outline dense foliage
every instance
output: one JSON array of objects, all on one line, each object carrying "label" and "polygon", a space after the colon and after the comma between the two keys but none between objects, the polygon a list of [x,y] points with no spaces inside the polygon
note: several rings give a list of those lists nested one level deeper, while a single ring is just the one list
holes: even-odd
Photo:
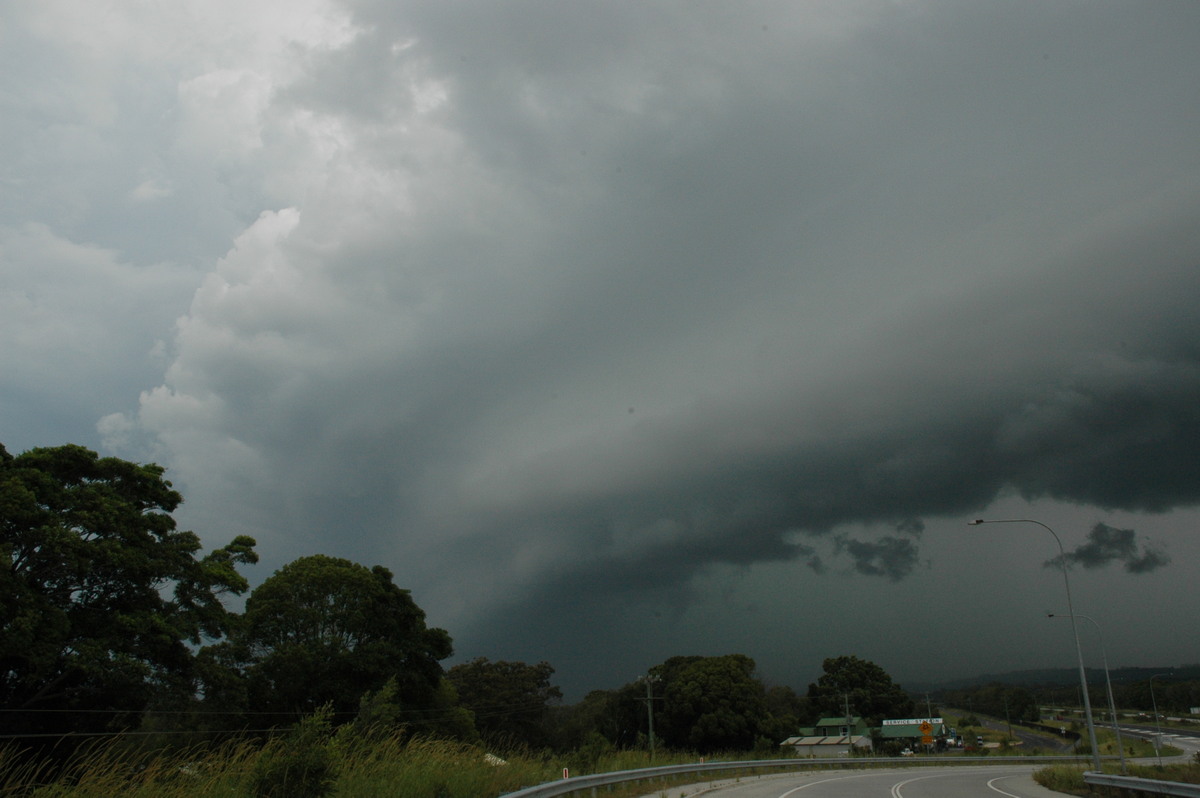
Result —
[{"label": "dense foliage", "polygon": [[745,655],[735,654],[719,657],[674,658],[661,668],[663,675],[663,700],[660,714],[663,741],[669,746],[706,752],[753,749],[766,713],[765,690],[762,683],[754,677],[755,662]]},{"label": "dense foliage", "polygon": [[1017,686],[997,684],[990,684],[983,686],[949,692],[944,695],[942,700],[950,705],[999,718],[1005,718],[1013,722],[1036,722],[1041,718],[1037,699],[1029,689]]},{"label": "dense foliage", "polygon": [[0,670],[0,703],[9,733],[76,732],[135,725],[141,712],[159,695],[194,689],[197,672],[193,646],[226,633],[232,620],[221,601],[222,594],[243,592],[248,585],[235,566],[256,561],[253,539],[241,536],[225,547],[198,558],[201,543],[194,533],[177,530],[170,513],[183,501],[156,465],[140,465],[113,458],[103,458],[81,446],[34,449],[14,457],[0,445]]},{"label": "dense foliage", "polygon": [[446,630],[426,627],[425,616],[408,591],[395,586],[391,572],[381,566],[370,568],[342,559],[316,555],[298,559],[280,569],[251,592],[232,644],[244,660],[250,704],[259,710],[309,713],[328,703],[335,712],[353,712],[364,692],[381,689],[390,679],[396,682],[399,702],[414,709],[434,706],[443,672],[439,662],[452,654],[451,640]]},{"label": "dense foliage", "polygon": [[[1151,711],[1156,705],[1160,712],[1177,715],[1189,713],[1192,707],[1200,706],[1200,666],[1179,666],[1164,674],[1161,669],[1129,669],[1113,670],[1111,677],[1115,702],[1120,707],[1137,707]],[[1055,706],[1076,706],[1081,703],[1077,684],[1039,685],[1029,688],[1041,704]],[[1104,674],[1088,670],[1088,683],[1094,686],[1090,696],[1094,709],[1107,704],[1107,695],[1103,687],[1105,679]],[[1155,677],[1151,685],[1151,675]]]},{"label": "dense foliage", "polygon": [[874,724],[883,719],[912,717],[915,710],[911,697],[877,664],[854,656],[842,656],[823,660],[823,675],[808,688],[808,697],[824,716],[842,716],[848,707],[850,713],[866,718]]},{"label": "dense foliage", "polygon": [[484,739],[508,743],[518,742],[534,748],[544,747],[551,742],[547,720],[551,705],[561,700],[561,690],[550,683],[554,670],[547,662],[530,665],[522,662],[492,661],[481,657],[452,667],[447,675],[461,705],[472,713],[476,729]]}]

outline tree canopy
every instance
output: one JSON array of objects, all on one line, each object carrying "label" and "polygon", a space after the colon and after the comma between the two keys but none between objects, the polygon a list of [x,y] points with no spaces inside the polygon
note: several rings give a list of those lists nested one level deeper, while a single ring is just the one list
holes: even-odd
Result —
[{"label": "tree canopy", "polygon": [[311,712],[329,702],[337,712],[354,712],[364,692],[379,690],[390,680],[395,680],[397,695],[403,706],[423,708],[437,703],[443,671],[439,662],[452,654],[451,638],[444,629],[426,627],[424,611],[413,601],[410,592],[394,585],[392,572],[378,565],[371,568],[339,558],[313,554],[287,564],[253,590],[247,600],[244,616],[232,643],[233,657],[222,653],[221,660],[239,659],[244,663],[251,706],[264,711]]},{"label": "tree canopy", "polygon": [[823,660],[823,673],[816,683],[810,684],[807,697],[827,716],[842,716],[847,702],[851,713],[876,721],[888,718],[910,717],[914,710],[912,699],[895,683],[887,672],[875,663],[852,656],[842,656]]},{"label": "tree canopy", "polygon": [[447,675],[462,705],[473,713],[476,730],[486,739],[523,743],[532,747],[541,747],[548,743],[546,721],[550,705],[562,699],[561,691],[549,681],[555,669],[545,662],[532,665],[523,662],[493,661],[480,657],[451,667]]},{"label": "tree canopy", "polygon": [[243,536],[200,559],[201,542],[193,532],[177,530],[171,514],[183,500],[158,466],[102,457],[78,445],[33,449],[13,457],[0,445],[0,648],[0,705],[9,710],[26,710],[6,717],[8,729],[47,733],[62,728],[80,731],[112,724],[113,714],[72,715],[62,710],[127,712],[135,719],[156,692],[191,689],[195,676],[193,646],[224,635],[231,620],[221,601],[222,594],[244,592],[248,585],[236,565],[256,562],[253,539]]},{"label": "tree canopy", "polygon": [[671,658],[659,670],[663,675],[662,708],[656,708],[656,716],[661,718],[660,726],[662,739],[667,745],[707,752],[726,750],[748,750],[754,747],[762,724],[766,719],[765,689],[755,675],[755,662],[745,655],[732,654],[718,657]]}]

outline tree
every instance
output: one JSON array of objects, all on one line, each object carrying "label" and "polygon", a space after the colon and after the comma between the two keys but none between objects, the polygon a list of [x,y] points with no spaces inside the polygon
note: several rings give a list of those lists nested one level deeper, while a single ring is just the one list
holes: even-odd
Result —
[{"label": "tree", "polygon": [[397,680],[392,676],[379,691],[368,691],[361,696],[356,717],[339,728],[338,736],[347,750],[357,747],[361,750],[367,750],[381,738],[393,736],[400,729],[410,729],[428,737],[451,739],[473,744],[480,741],[470,711],[459,705],[456,691],[447,679],[441,679],[434,706],[420,712],[420,717],[413,718],[411,709],[406,711],[398,694]]},{"label": "tree", "polygon": [[801,726],[814,724],[817,719],[813,712],[810,700],[797,694],[792,687],[781,685],[775,685],[766,689],[765,698],[767,711],[765,719],[761,726],[760,733],[776,745],[789,737],[794,736]]},{"label": "tree", "polygon": [[976,712],[987,714],[997,718],[1006,718],[1012,722],[1028,721],[1036,722],[1041,718],[1038,702],[1033,692],[1024,687],[997,683],[992,683],[987,685],[968,688],[951,692],[945,697],[956,706],[965,706]]},{"label": "tree", "polygon": [[[194,686],[194,646],[225,634],[231,617],[222,604],[223,594],[244,592],[248,585],[235,566],[256,562],[253,539],[240,535],[227,546],[198,559],[201,544],[195,533],[177,530],[171,514],[183,500],[158,466],[102,457],[78,445],[33,449],[14,457],[0,444],[0,626],[0,706],[7,710],[27,710],[6,715],[6,731],[23,733],[90,730],[132,723],[154,695],[169,691],[189,694]],[[63,710],[89,711],[75,716]]]},{"label": "tree", "polygon": [[808,688],[808,697],[827,717],[844,716],[848,702],[850,712],[875,722],[888,718],[910,718],[914,710],[913,700],[891,678],[881,667],[872,662],[852,656],[824,659],[822,676]]},{"label": "tree", "polygon": [[764,686],[754,675],[756,664],[746,655],[732,654],[727,656],[672,658],[661,666],[663,690],[662,707],[655,707],[657,727],[666,746],[688,748],[704,753],[727,750],[748,750],[754,747],[766,712]]},{"label": "tree", "polygon": [[519,742],[534,747],[543,747],[551,741],[546,724],[551,703],[561,701],[561,691],[549,681],[555,670],[546,662],[530,665],[523,662],[493,661],[480,657],[451,668],[446,675],[458,694],[460,703],[474,714],[476,728],[485,739],[502,739],[506,742]]},{"label": "tree", "polygon": [[592,690],[576,705],[551,707],[551,721],[555,734],[552,747],[559,751],[570,751],[587,746],[595,747],[597,734],[612,748],[625,749],[636,746],[640,735],[646,735],[647,715],[645,703],[645,684],[633,681],[615,690]]},{"label": "tree", "polygon": [[328,703],[339,713],[354,713],[364,692],[380,690],[391,678],[395,680],[397,698],[410,719],[414,710],[426,710],[441,705],[443,670],[439,662],[452,654],[451,640],[446,630],[426,627],[425,614],[407,591],[394,585],[392,572],[381,566],[368,567],[343,559],[318,554],[296,560],[282,568],[251,592],[238,630],[228,650],[213,652],[213,662],[242,661],[249,701],[256,710],[309,713]]}]

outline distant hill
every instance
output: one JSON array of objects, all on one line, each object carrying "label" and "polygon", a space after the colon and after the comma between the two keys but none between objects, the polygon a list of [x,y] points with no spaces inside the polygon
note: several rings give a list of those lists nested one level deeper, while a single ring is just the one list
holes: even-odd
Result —
[{"label": "distant hill", "polygon": [[[986,674],[968,678],[938,682],[904,684],[904,689],[910,693],[935,693],[941,691],[962,689],[996,683],[1017,686],[1030,687],[1078,684],[1078,670],[1073,668],[1033,669],[994,674]],[[1155,674],[1171,673],[1170,680],[1183,681],[1200,679],[1200,663],[1176,666],[1126,667],[1112,669],[1109,674],[1113,684],[1145,681]],[[1103,681],[1104,671],[1098,668],[1086,668],[1086,675],[1089,683],[1095,680]]]}]

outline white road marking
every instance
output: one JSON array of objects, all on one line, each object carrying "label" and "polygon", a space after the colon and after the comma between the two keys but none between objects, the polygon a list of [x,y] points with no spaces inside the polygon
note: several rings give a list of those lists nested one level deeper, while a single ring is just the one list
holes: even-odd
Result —
[{"label": "white road marking", "polygon": [[[811,782],[791,789],[779,795],[778,798],[787,798],[811,787],[830,782],[883,775],[877,772],[868,772],[859,774],[830,777]],[[890,793],[893,798],[903,798],[902,787],[917,781],[949,776],[957,773],[942,772],[933,774],[910,778],[896,783],[891,787]],[[1021,775],[1011,773],[995,777],[985,783],[988,788],[1007,798],[1022,798],[1019,796],[1005,791],[996,786],[996,782]]]},{"label": "white road marking", "polygon": [[864,773],[862,774],[841,776],[828,778],[802,785],[782,794],[777,798],[786,798],[800,791],[816,785],[832,781],[837,781],[846,780],[854,778],[862,778],[874,775],[880,775],[877,773]]},{"label": "white road marking", "polygon": [[1009,798],[1020,798],[1020,797],[1002,790],[995,786],[995,782],[1002,780],[1000,779],[1012,778],[1011,774],[1004,776],[1000,776],[990,780],[987,783],[987,787]]},{"label": "white road marking", "polygon": [[894,784],[891,789],[891,794],[893,798],[903,798],[900,788],[913,782],[947,775],[949,774],[937,774],[933,775],[927,775],[913,778]]}]

